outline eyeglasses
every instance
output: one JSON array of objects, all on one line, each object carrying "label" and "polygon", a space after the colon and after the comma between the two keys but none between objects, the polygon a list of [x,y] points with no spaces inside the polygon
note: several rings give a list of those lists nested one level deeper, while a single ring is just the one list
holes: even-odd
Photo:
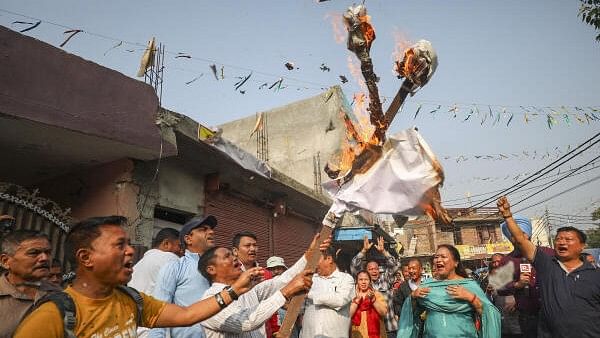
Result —
[{"label": "eyeglasses", "polygon": [[16,220],[12,218],[8,218],[0,220],[0,232],[5,233],[7,233],[13,230],[15,230],[14,229],[16,225]]}]

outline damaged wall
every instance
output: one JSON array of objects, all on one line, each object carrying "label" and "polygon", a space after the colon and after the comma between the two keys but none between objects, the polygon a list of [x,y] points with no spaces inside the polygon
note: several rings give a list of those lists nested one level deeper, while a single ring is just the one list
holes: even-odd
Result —
[{"label": "damaged wall", "polygon": [[[268,156],[270,165],[309,188],[314,189],[315,179],[313,157],[320,153],[320,169],[323,181],[328,180],[327,175],[323,172],[323,168],[332,155],[340,149],[341,143],[346,133],[340,112],[346,98],[338,85],[319,95],[305,100],[296,102],[264,112],[266,119],[266,129],[268,137]],[[255,115],[221,125],[223,132],[222,136],[236,144],[252,154],[257,154],[257,135],[249,136],[257,123]]]},{"label": "damaged wall", "polygon": [[194,173],[192,169],[178,162],[176,158],[167,158],[162,161],[160,168],[158,179],[158,189],[159,191],[157,203],[162,206],[182,211],[193,214],[198,214],[203,212],[205,202],[204,195],[204,175]]},{"label": "damaged wall", "polygon": [[[71,215],[76,220],[82,220],[89,217],[119,215],[124,216],[131,220],[137,219],[140,214],[137,207],[137,199],[140,190],[138,184],[133,180],[134,162],[128,158],[115,161],[72,173],[49,180],[36,185],[42,194],[71,209]],[[134,240],[135,230],[131,229],[132,242]]]}]

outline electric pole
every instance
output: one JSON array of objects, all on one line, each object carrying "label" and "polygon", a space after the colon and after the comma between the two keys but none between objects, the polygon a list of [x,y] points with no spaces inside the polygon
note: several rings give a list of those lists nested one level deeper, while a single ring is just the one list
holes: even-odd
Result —
[{"label": "electric pole", "polygon": [[554,247],[553,243],[552,234],[552,226],[550,222],[548,209],[546,206],[545,214],[548,230],[548,242],[552,248]]}]

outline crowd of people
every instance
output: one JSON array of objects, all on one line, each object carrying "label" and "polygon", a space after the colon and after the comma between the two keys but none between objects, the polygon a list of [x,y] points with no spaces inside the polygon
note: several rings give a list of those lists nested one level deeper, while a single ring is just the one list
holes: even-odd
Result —
[{"label": "crowd of people", "polygon": [[[318,245],[318,235],[314,238],[307,253],[288,267],[282,257],[271,256],[263,269],[258,259],[258,239],[254,233],[243,231],[233,236],[230,247],[214,245],[218,222],[213,216],[191,218],[180,231],[164,227],[154,238],[151,249],[134,265],[134,252],[125,229],[126,218],[118,216],[89,218],[72,226],[65,243],[65,256],[74,270],[74,278],[64,285],[61,261],[52,259],[50,239],[38,231],[14,229],[14,219],[0,216],[2,277],[0,283],[0,337],[197,337],[220,338],[238,337],[277,338],[291,300],[295,295],[306,294],[306,299],[291,333],[292,338],[383,338],[454,337],[477,338],[522,337],[600,337],[600,272],[583,253],[587,236],[577,228],[565,227],[557,229],[554,249],[535,246],[531,241],[531,224],[528,219],[512,214],[508,200],[502,196],[497,204],[504,221],[501,226],[503,233],[514,245],[514,251],[506,255],[494,253],[484,278],[476,279],[466,272],[458,250],[452,245],[439,245],[431,262],[433,278],[424,278],[423,260],[412,258],[402,262],[386,250],[383,239],[364,239],[362,248],[351,261],[349,271],[343,271],[330,238]],[[307,269],[308,253],[316,249],[321,253],[315,271]]]}]

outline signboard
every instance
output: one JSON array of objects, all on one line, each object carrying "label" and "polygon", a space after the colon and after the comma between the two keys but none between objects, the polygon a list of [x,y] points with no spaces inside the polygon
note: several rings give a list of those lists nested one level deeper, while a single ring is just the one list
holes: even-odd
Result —
[{"label": "signboard", "polygon": [[462,259],[472,259],[485,258],[490,256],[495,253],[501,253],[506,254],[513,251],[513,247],[511,243],[507,241],[503,242],[476,245],[457,245],[455,246],[459,252]]}]

